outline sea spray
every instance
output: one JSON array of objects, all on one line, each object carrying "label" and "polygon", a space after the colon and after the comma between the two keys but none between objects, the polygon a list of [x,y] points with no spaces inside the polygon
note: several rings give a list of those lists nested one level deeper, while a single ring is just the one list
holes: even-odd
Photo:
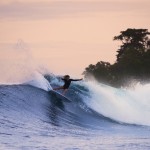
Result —
[{"label": "sea spray", "polygon": [[45,79],[43,75],[37,72],[35,72],[33,78],[32,76],[32,80],[29,81],[25,84],[28,84],[42,89],[46,91],[52,90],[52,88],[49,82],[47,82],[49,81]]},{"label": "sea spray", "polygon": [[19,39],[16,44],[8,44],[4,44],[6,45],[2,47],[5,49],[1,49],[0,52],[1,57],[0,64],[1,71],[0,72],[0,84],[10,85],[17,84],[27,83],[37,87],[43,89],[47,91],[51,89],[51,87],[47,80],[44,78],[42,73],[43,71],[45,74],[46,69],[40,65],[40,66],[36,63],[35,62],[31,52],[30,48],[27,43],[26,43],[21,39]]},{"label": "sea spray", "polygon": [[36,69],[36,65],[34,62],[31,51],[30,50],[22,40],[17,40],[19,41],[15,44],[10,44],[10,46],[8,47],[2,47],[5,49],[1,49],[0,52],[1,57],[0,64],[1,71],[0,72],[0,84],[20,84],[30,79],[34,73],[35,69]]},{"label": "sea spray", "polygon": [[119,122],[132,124],[145,125],[150,126],[150,118],[149,120],[150,112],[150,92],[149,94],[150,88],[150,84],[142,85],[138,85],[133,89],[119,89],[104,85],[99,83],[93,82],[89,82],[85,84],[89,89],[91,92],[91,98],[87,99],[84,100],[88,107],[92,109],[100,114],[104,116],[112,119]]}]

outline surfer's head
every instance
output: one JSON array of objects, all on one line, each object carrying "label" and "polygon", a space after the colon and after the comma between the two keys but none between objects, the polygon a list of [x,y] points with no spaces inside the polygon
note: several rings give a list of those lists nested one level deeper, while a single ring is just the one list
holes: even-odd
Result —
[{"label": "surfer's head", "polygon": [[65,74],[64,79],[69,80],[70,78],[70,76],[68,75],[66,75]]}]

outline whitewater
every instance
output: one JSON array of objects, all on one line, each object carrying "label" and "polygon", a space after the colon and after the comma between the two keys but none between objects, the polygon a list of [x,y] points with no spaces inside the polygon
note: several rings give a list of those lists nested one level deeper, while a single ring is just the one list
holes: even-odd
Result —
[{"label": "whitewater", "polygon": [[72,102],[69,103],[59,99],[48,92],[53,87],[61,86],[64,83],[56,77],[51,75],[45,76],[39,73],[32,79],[31,81],[18,84],[1,84],[0,87],[0,150],[92,150],[108,150],[106,149],[119,150],[129,149],[136,150],[146,150],[150,149],[150,84],[146,84],[144,85],[138,84],[131,88],[116,88],[93,81],[88,82],[88,81],[73,82],[71,85],[69,90],[66,95]]}]

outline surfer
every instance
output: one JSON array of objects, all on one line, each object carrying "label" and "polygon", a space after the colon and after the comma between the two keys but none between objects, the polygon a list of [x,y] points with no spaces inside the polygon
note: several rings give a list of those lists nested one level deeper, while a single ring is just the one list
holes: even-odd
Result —
[{"label": "surfer", "polygon": [[61,90],[62,88],[63,92],[63,95],[66,93],[72,81],[80,81],[84,79],[80,78],[82,79],[70,79],[70,76],[68,75],[66,75],[62,78],[60,78],[64,81],[64,85],[60,87],[52,89],[55,90]]}]

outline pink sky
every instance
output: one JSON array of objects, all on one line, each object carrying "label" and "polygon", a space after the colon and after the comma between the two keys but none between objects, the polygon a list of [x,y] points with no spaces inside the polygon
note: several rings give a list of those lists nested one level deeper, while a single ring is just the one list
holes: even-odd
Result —
[{"label": "pink sky", "polygon": [[43,65],[56,74],[70,74],[73,76],[80,76],[86,66],[87,67],[90,63],[94,64],[100,61],[106,61],[114,63],[116,58],[116,51],[120,43],[113,41],[113,37],[119,34],[121,30],[125,30],[128,28],[145,28],[150,31],[150,0],[66,0],[26,0],[24,3],[24,0],[0,0],[0,60],[3,61],[11,62],[11,59],[18,59],[18,52],[20,56],[25,55],[24,50],[16,50],[14,44],[21,38],[28,46],[28,51],[30,51],[31,58],[39,64]]}]

